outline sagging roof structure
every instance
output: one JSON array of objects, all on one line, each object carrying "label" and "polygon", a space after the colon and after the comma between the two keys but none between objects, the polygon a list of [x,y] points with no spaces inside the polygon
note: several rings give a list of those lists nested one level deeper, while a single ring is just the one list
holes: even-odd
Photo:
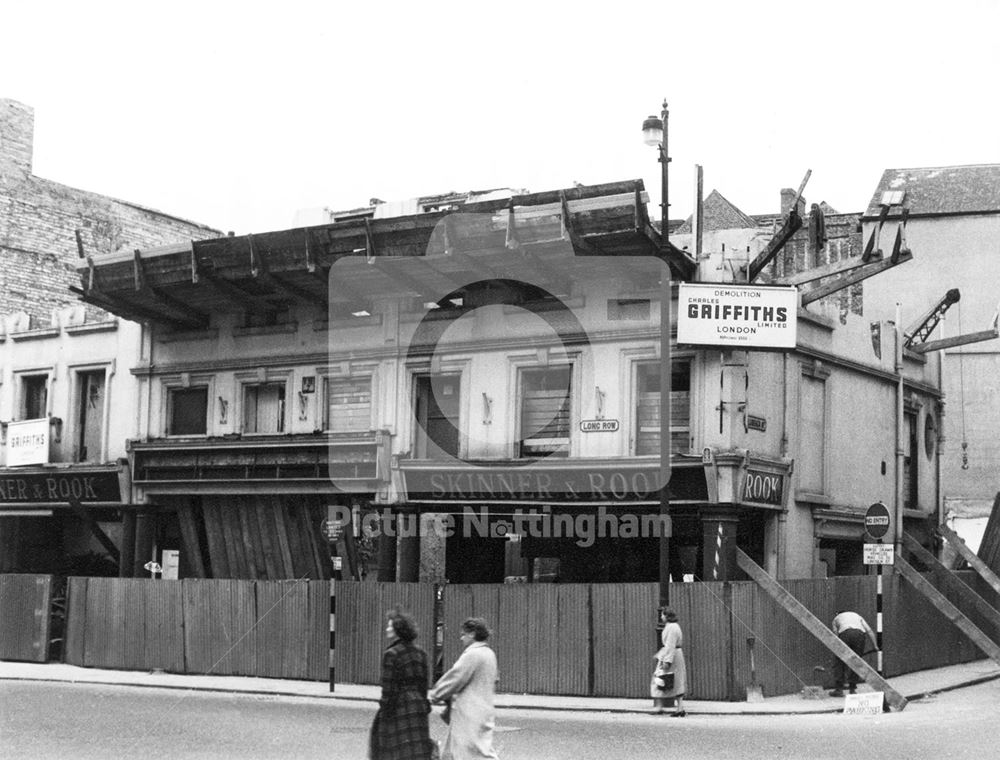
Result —
[{"label": "sagging roof structure", "polygon": [[[88,255],[78,269],[82,287],[72,289],[81,299],[130,320],[165,324],[180,330],[205,329],[211,312],[273,313],[296,298],[335,312],[350,313],[365,309],[373,299],[394,295],[420,297],[424,290],[438,293],[449,280],[468,283],[470,272],[493,278],[530,273],[556,282],[568,272],[554,271],[545,251],[571,247],[575,256],[663,256],[660,232],[649,219],[643,182],[636,180],[515,196],[505,199],[469,203],[456,209],[381,219],[354,219],[337,223],[249,235],[216,238],[122,254]],[[669,244],[665,255],[674,278],[689,280],[695,277],[696,263],[688,254]],[[410,264],[429,252],[450,253],[445,264],[426,264],[414,278],[412,265],[396,272],[389,261],[405,256]]]}]

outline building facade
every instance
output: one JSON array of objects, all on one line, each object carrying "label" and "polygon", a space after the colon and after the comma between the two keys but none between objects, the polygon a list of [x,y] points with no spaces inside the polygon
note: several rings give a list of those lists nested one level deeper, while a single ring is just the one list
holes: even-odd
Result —
[{"label": "building facade", "polygon": [[[33,110],[19,102],[0,99],[0,422],[0,572],[114,573],[122,537],[121,524],[130,499],[125,443],[135,431],[135,382],[128,369],[136,363],[142,334],[139,325],[79,300],[71,289],[80,285],[77,266],[99,256],[151,246],[180,237],[218,236],[218,231],[132,204],[56,183],[32,174]],[[100,289],[87,275],[92,294]]]},{"label": "building facade", "polygon": [[[941,426],[942,522],[946,520],[975,548],[1000,487],[1000,445],[995,432],[1000,424],[1000,344],[996,330],[1000,297],[994,284],[1000,281],[1000,260],[996,242],[1000,237],[1000,164],[887,170],[883,173],[863,217],[865,239],[875,238],[877,247],[890,251],[899,233],[903,245],[914,250],[914,262],[885,274],[871,285],[879,310],[872,319],[893,320],[895,304],[899,303],[903,328],[909,333],[955,288],[961,299],[939,312],[940,322],[928,333],[914,336],[911,341],[914,351],[932,350],[925,355],[930,362],[940,362],[947,410]],[[921,439],[929,434],[919,419],[912,435]]]},{"label": "building facade", "polygon": [[[771,235],[759,223],[751,241],[696,257],[664,242],[648,218],[641,181],[442,203],[400,216],[376,215],[374,206],[325,224],[94,257],[99,293],[88,287],[89,267],[81,267],[83,296],[125,316],[134,306],[131,289],[139,276],[162,296],[143,305],[152,312],[133,374],[139,381],[138,429],[129,449],[133,495],[179,550],[182,574],[209,577],[290,578],[331,576],[327,539],[335,539],[343,573],[360,578],[366,564],[384,580],[504,581],[651,581],[659,575],[661,307],[660,284],[667,265],[675,282],[704,285],[709,301],[746,282],[746,268]],[[862,572],[863,515],[870,504],[880,500],[895,509],[898,482],[913,483],[912,499],[896,514],[924,538],[937,516],[936,440],[899,455],[900,408],[916,408],[920,425],[941,415],[937,363],[874,343],[865,299],[854,281],[840,281],[821,299],[808,279],[784,285],[796,339],[784,348],[743,348],[737,343],[677,342],[679,288],[671,295],[670,513],[671,574],[676,581],[737,577],[737,546],[779,578]],[[798,267],[777,263],[764,272],[773,283],[862,254],[856,227],[844,222],[820,245],[794,237],[783,255],[795,262],[798,244],[815,247]]]}]

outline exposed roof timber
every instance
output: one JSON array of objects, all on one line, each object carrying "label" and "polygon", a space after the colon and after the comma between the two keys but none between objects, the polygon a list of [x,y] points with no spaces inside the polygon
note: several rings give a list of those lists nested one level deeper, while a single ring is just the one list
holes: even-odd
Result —
[{"label": "exposed roof timber", "polygon": [[413,268],[412,264],[415,257],[374,257],[368,263],[387,277],[408,291],[420,296],[436,299],[439,289],[435,288],[413,276]]},{"label": "exposed roof timber", "polygon": [[188,304],[177,299],[165,293],[160,289],[149,285],[146,278],[140,252],[137,248],[134,252],[134,288],[136,292],[153,301],[167,308],[171,309],[204,326],[208,326],[209,320],[208,314],[193,308]]},{"label": "exposed roof timber", "polygon": [[214,289],[223,296],[226,300],[240,309],[254,313],[263,314],[276,311],[277,307],[263,296],[248,291],[234,282],[213,273],[203,272],[202,277],[209,281]]},{"label": "exposed roof timber", "polygon": [[129,320],[140,322],[147,321],[163,323],[178,329],[193,329],[204,328],[203,324],[187,319],[178,318],[169,314],[130,302],[120,297],[112,298],[95,290],[85,290],[70,285],[69,290],[73,292],[83,301]]},{"label": "exposed roof timber", "polygon": [[560,200],[561,212],[560,217],[562,229],[562,238],[570,242],[573,246],[575,250],[580,250],[590,255],[604,255],[596,246],[577,234],[574,228],[571,214],[569,208],[567,199],[564,191],[560,191]]},{"label": "exposed roof timber", "polygon": [[321,295],[291,282],[281,276],[266,271],[261,274],[261,279],[266,282],[294,297],[317,306],[325,310],[328,306],[328,302],[325,295]]},{"label": "exposed roof timber", "polygon": [[901,253],[896,261],[889,259],[871,262],[855,269],[849,273],[842,275],[833,281],[815,288],[802,294],[801,301],[804,306],[849,286],[855,284],[898,265],[910,261],[913,257],[910,252],[906,251]]}]

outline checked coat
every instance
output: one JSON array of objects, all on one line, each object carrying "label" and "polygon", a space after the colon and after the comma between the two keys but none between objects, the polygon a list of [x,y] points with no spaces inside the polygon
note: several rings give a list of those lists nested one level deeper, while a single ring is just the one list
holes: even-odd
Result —
[{"label": "checked coat", "polygon": [[372,727],[370,754],[371,760],[430,760],[432,743],[429,736],[428,717],[430,706],[427,698],[428,680],[428,660],[425,651],[414,644],[397,640],[384,651],[382,662],[382,692],[379,709]]}]

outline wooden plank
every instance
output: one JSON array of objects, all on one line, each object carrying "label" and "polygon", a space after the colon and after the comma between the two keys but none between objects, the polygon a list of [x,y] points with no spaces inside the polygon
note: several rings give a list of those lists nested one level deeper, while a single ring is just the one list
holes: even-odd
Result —
[{"label": "wooden plank", "polygon": [[925,565],[944,579],[944,583],[973,605],[975,609],[1000,631],[1000,612],[978,594],[955,573],[947,568],[930,552],[908,533],[904,531],[903,536],[903,544],[909,550]]},{"label": "wooden plank", "polygon": [[230,565],[231,577],[235,579],[244,579],[249,577],[249,570],[242,529],[241,528],[237,506],[228,497],[223,497],[218,500],[222,522],[223,534],[225,538],[226,550]]},{"label": "wooden plank", "polygon": [[66,616],[64,624],[62,659],[68,664],[80,666],[84,666],[86,629],[87,601],[87,590],[88,578],[80,577],[71,577],[67,579],[66,596]]},{"label": "wooden plank", "polygon": [[907,703],[906,698],[894,689],[880,674],[853,651],[821,621],[741,550],[736,548],[737,565],[800,623],[827,647],[830,651],[867,682],[883,693],[888,704],[898,711],[904,709]]},{"label": "wooden plank", "polygon": [[896,557],[894,566],[898,572],[930,601],[941,613],[964,633],[988,656],[1000,665],[1000,647],[996,644],[964,615],[927,580],[901,557]]},{"label": "wooden plank", "polygon": [[210,497],[202,497],[202,512],[206,533],[212,578],[226,578],[231,577],[231,573],[224,532],[222,526],[222,520],[221,507],[218,499]]},{"label": "wooden plank", "polygon": [[184,499],[177,505],[177,512],[185,561],[195,578],[207,578],[198,532],[197,524],[193,506],[189,499]]},{"label": "wooden plank", "polygon": [[245,578],[253,580],[264,579],[266,572],[263,560],[263,552],[259,534],[260,532],[252,502],[253,497],[243,498],[233,506],[234,512],[238,519],[239,531],[243,541],[244,553],[247,564],[247,574]]},{"label": "wooden plank", "polygon": [[1000,578],[974,553],[970,550],[962,539],[951,529],[942,523],[937,528],[939,534],[946,539],[959,554],[996,592],[1000,594]]},{"label": "wooden plank", "polygon": [[256,519],[256,529],[260,540],[265,573],[265,578],[271,580],[279,580],[285,577],[281,569],[281,559],[274,532],[274,524],[270,514],[273,508],[271,497],[266,496],[252,496],[251,501],[253,513]]},{"label": "wooden plank", "polygon": [[273,526],[273,539],[279,553],[281,570],[281,578],[288,579],[298,578],[295,571],[286,525],[286,507],[279,496],[273,494],[269,501],[269,513],[271,522]]}]

